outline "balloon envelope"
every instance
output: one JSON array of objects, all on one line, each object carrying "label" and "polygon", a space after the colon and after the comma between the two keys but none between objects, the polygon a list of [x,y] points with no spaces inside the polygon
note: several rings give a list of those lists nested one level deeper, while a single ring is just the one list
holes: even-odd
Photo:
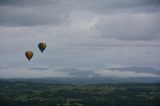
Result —
[{"label": "balloon envelope", "polygon": [[25,55],[29,61],[30,61],[33,56],[33,52],[31,51],[27,51],[26,50]]},{"label": "balloon envelope", "polygon": [[42,43],[42,42],[38,44],[38,47],[43,54],[43,50],[44,51],[46,47],[46,43]]}]

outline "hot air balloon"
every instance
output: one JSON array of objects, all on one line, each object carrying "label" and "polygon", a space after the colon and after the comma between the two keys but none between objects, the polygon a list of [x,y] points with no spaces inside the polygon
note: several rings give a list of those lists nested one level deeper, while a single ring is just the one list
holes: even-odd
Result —
[{"label": "hot air balloon", "polygon": [[46,47],[46,43],[41,42],[41,43],[38,44],[38,47],[43,54],[43,50],[44,51]]},{"label": "hot air balloon", "polygon": [[30,61],[33,56],[33,52],[31,51],[27,51],[26,50],[25,55],[29,61]]}]

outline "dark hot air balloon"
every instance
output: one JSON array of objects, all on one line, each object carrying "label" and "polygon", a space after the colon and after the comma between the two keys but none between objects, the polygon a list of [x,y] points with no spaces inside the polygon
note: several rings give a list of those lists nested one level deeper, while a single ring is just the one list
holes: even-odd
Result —
[{"label": "dark hot air balloon", "polygon": [[38,44],[38,47],[43,54],[43,50],[44,51],[46,47],[46,43],[41,42],[41,43]]},{"label": "dark hot air balloon", "polygon": [[25,55],[29,61],[30,61],[33,56],[33,52],[31,51],[27,51],[26,50]]}]

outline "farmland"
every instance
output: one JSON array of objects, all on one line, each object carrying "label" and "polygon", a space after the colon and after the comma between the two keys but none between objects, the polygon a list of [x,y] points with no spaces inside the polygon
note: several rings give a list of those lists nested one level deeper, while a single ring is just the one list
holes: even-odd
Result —
[{"label": "farmland", "polygon": [[2,81],[1,79],[0,84],[0,106],[158,106],[160,103],[160,84],[158,83],[153,83],[147,84],[145,83],[133,84],[128,83],[124,84],[101,84],[81,85],[61,84],[57,84],[37,83],[33,82],[11,81]]}]

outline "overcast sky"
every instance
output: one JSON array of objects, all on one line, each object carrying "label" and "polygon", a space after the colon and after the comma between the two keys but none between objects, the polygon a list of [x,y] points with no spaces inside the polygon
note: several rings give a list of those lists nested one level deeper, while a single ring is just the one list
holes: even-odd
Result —
[{"label": "overcast sky", "polygon": [[[127,75],[132,77],[133,73],[128,70],[126,74],[125,73],[117,74],[120,71],[113,71],[115,72],[105,70],[109,68],[130,67],[151,67],[160,70],[160,0],[0,0],[0,78],[5,77],[5,78],[16,77],[59,77],[70,76],[69,73],[63,71],[59,72],[54,70],[73,68],[83,70],[92,70],[99,74],[103,74],[111,72],[113,77],[121,75],[126,77]],[[39,52],[38,45],[39,42],[46,42],[47,47],[43,54]],[[24,54],[28,50],[34,51],[34,55],[30,62],[26,58]],[[148,73],[137,74],[138,76],[155,76],[152,74],[148,75]],[[40,69],[48,69],[41,71],[29,70],[35,67]]]}]

